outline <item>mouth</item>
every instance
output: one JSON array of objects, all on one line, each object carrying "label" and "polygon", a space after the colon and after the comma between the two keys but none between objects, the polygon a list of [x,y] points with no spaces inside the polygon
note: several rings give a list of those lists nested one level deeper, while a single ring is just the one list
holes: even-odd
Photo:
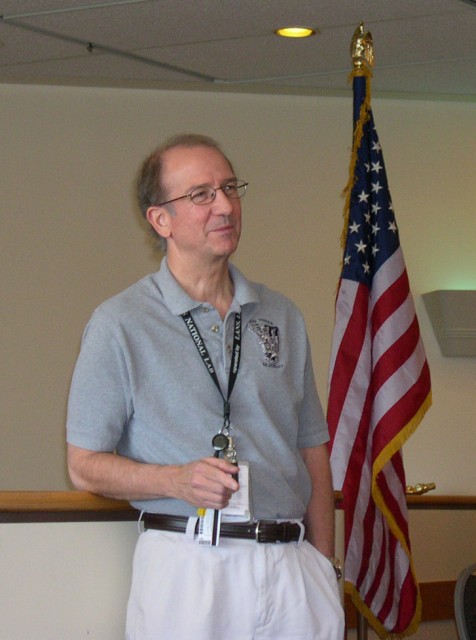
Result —
[{"label": "mouth", "polygon": [[211,233],[228,233],[235,230],[235,226],[230,224],[226,224],[228,225],[224,225],[211,229],[210,230]]}]

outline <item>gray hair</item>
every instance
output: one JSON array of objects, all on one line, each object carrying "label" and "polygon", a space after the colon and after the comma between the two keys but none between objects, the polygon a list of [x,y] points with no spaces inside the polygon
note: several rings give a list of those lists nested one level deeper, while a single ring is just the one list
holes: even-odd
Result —
[{"label": "gray hair", "polygon": [[[168,199],[168,195],[162,182],[163,157],[166,152],[174,148],[181,147],[187,148],[200,147],[206,147],[214,149],[221,153],[230,166],[233,172],[233,167],[230,161],[226,156],[218,143],[210,137],[204,135],[189,133],[183,133],[174,136],[168,139],[151,153],[142,164],[137,177],[136,186],[137,197],[140,210],[144,218],[146,219],[148,208]],[[166,251],[167,243],[166,239],[162,237],[150,226],[150,231],[157,241],[157,245],[162,251]]]}]

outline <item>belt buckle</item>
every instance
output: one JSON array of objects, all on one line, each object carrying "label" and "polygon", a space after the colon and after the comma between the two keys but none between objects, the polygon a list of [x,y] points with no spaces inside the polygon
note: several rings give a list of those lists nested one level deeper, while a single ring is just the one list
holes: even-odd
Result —
[{"label": "belt buckle", "polygon": [[[257,543],[266,542],[266,540],[261,540],[260,536],[261,534],[261,525],[276,525],[278,521],[274,520],[259,520],[256,522],[255,533],[255,540]],[[276,538],[276,534],[275,532],[275,536]]]}]

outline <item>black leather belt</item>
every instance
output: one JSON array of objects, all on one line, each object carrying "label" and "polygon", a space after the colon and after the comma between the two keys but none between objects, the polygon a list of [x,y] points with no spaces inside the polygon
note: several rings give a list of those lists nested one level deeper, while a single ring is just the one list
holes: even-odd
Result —
[{"label": "black leather belt", "polygon": [[[231,538],[249,539],[261,543],[286,543],[300,540],[301,536],[301,525],[295,522],[279,522],[268,520],[261,520],[256,522],[243,524],[227,523],[222,522],[220,528],[220,536]],[[144,524],[144,530],[153,529],[185,533],[188,521],[188,517],[148,513],[144,513],[141,520]],[[198,521],[194,533],[198,532]]]}]

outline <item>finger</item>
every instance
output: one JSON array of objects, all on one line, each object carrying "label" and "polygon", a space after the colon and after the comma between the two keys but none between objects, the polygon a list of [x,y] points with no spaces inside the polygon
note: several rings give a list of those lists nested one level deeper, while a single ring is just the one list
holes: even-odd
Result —
[{"label": "finger", "polygon": [[209,457],[211,458],[205,458],[204,461],[211,466],[215,467],[231,475],[236,474],[239,470],[238,465],[230,463],[230,462],[222,458]]}]

